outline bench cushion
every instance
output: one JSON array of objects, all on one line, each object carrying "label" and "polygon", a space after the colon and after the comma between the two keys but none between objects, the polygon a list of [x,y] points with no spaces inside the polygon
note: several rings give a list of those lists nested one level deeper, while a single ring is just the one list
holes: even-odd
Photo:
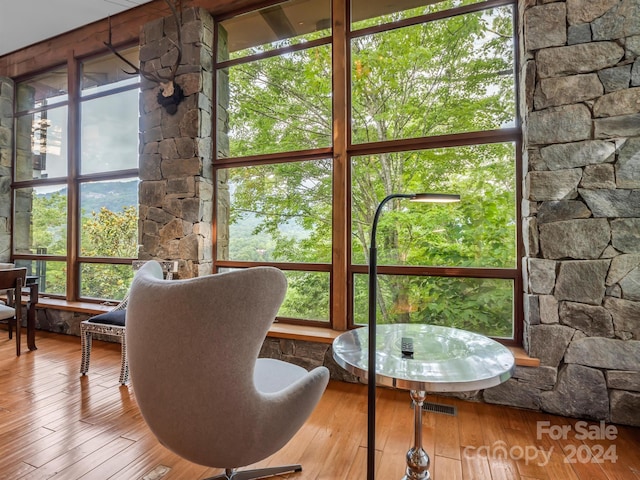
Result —
[{"label": "bench cushion", "polygon": [[120,310],[116,310],[94,316],[87,320],[91,323],[108,324],[106,325],[125,326],[125,316],[126,312],[125,308]]}]

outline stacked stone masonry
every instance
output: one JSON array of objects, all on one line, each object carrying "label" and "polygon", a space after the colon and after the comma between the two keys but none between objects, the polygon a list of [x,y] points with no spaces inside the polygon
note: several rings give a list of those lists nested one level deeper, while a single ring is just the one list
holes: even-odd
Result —
[{"label": "stacked stone masonry", "polygon": [[[182,11],[182,58],[175,80],[181,86],[185,97],[174,114],[167,112],[156,100],[159,88],[157,84],[144,79],[140,96],[140,134],[141,138],[139,204],[139,230],[141,237],[138,257],[143,260],[153,259],[166,260],[179,259],[179,278],[187,278],[212,273],[212,240],[211,236],[213,187],[211,162],[212,152],[213,56],[213,19],[206,10],[189,8]],[[172,16],[146,23],[141,32],[140,49],[141,69],[166,75],[176,59],[176,22]]]},{"label": "stacked stone masonry", "polygon": [[486,401],[540,410],[561,415],[640,426],[640,0],[569,0],[556,2],[542,1],[520,2],[523,36],[521,48],[521,106],[524,142],[524,180],[523,216],[525,293],[525,347],[531,356],[541,359],[541,368],[518,368],[515,378],[496,388],[483,392]]}]

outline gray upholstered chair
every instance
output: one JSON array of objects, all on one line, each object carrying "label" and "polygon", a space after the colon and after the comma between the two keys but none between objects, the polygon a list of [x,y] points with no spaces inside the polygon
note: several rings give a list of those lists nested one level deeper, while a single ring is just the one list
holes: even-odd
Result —
[{"label": "gray upholstered chair", "polygon": [[261,346],[283,300],[287,281],[280,270],[270,267],[260,267],[170,282],[163,280],[160,265],[149,261],[136,274],[131,288],[127,312],[127,340],[132,386],[143,417],[160,442],[180,456],[194,463],[224,469],[226,473],[212,478],[241,480],[259,478],[301,470],[299,465],[240,471],[234,469],[260,461],[276,452],[290,440],[310,415],[326,388],[330,372],[324,367],[318,367],[309,372],[301,367],[275,359],[258,358]]},{"label": "gray upholstered chair", "polygon": [[7,304],[0,302],[0,321],[7,321],[9,334],[9,339],[12,339],[14,326],[16,330],[16,355],[20,357],[21,351],[21,327],[22,321],[21,292],[26,283],[26,268],[10,268],[6,269],[0,269],[0,290],[8,290],[7,295]]}]

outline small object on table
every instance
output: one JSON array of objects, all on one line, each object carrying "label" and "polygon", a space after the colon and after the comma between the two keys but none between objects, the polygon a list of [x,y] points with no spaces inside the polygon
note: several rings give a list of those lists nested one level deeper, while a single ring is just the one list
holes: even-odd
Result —
[{"label": "small object on table", "polygon": [[414,352],[413,345],[413,339],[410,337],[402,337],[401,342],[401,352],[404,357],[414,358],[413,357]]}]

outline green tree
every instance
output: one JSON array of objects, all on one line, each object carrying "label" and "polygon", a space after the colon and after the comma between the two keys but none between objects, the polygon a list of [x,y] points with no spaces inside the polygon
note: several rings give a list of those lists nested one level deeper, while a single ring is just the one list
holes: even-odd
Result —
[{"label": "green tree", "polygon": [[[119,212],[114,212],[103,206],[99,211],[83,212],[82,223],[81,255],[86,257],[135,258],[137,254],[137,226],[138,218],[136,206],[126,206]],[[34,253],[66,256],[67,226],[67,197],[64,190],[43,194],[36,191],[32,192],[32,232],[31,249]],[[81,274],[81,295],[92,297],[112,299],[122,299],[126,293],[133,276],[130,265],[97,264],[83,264]],[[46,263],[46,282],[41,291],[60,295],[66,291],[67,271],[66,262],[37,260]]]},{"label": "green tree", "polygon": [[[92,211],[90,215],[83,217],[82,226],[81,255],[89,257],[136,258],[137,253],[137,229],[138,215],[136,206],[123,207],[122,212],[113,212],[103,206],[98,212]],[[102,298],[123,298],[130,285],[133,274],[130,265],[84,264],[81,276],[81,290],[82,294]]]},{"label": "green tree", "polygon": [[120,213],[110,211],[104,206],[98,212],[92,211],[89,217],[83,218],[82,237],[82,255],[92,257],[119,257],[130,258],[136,256],[137,240],[137,224],[138,218],[136,206],[123,207]]},{"label": "green tree", "polygon": [[45,253],[52,255],[66,255],[67,225],[67,199],[66,195],[59,191],[44,195],[32,194],[32,249],[45,249]]},{"label": "green tree", "polygon": [[[29,250],[35,253],[66,256],[67,228],[67,196],[61,191],[45,194],[39,194],[34,190],[31,195],[32,205],[32,238]],[[66,290],[67,271],[65,262],[46,262],[46,280],[44,285],[40,285],[41,293],[63,294]]]}]

